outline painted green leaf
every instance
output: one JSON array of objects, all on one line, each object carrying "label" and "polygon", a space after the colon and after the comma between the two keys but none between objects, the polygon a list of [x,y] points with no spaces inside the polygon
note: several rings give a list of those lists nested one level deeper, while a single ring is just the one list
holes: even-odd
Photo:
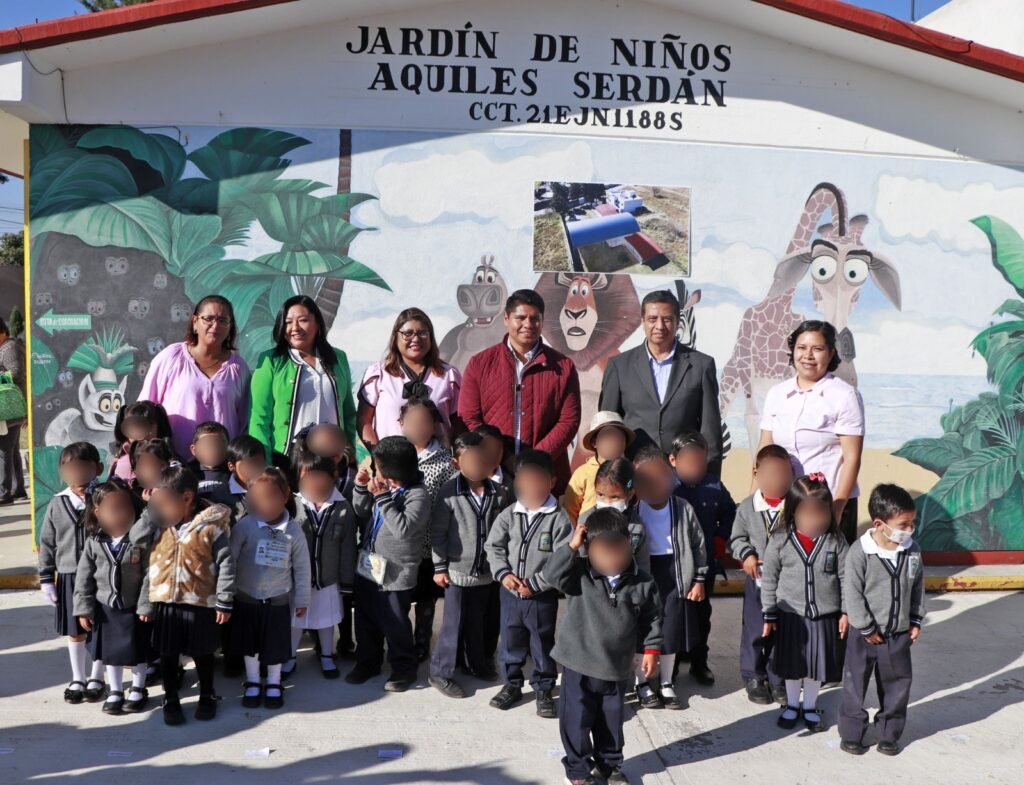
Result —
[{"label": "painted green leaf", "polygon": [[1012,550],[1024,550],[1024,488],[1019,476],[1006,494],[993,500],[988,518],[991,525],[999,534],[1002,540],[1001,547]]},{"label": "painted green leaf", "polygon": [[292,284],[291,276],[279,275],[274,278],[271,284],[268,294],[267,306],[270,314],[276,314],[285,301],[295,294]]},{"label": "painted green leaf", "polygon": [[1024,301],[1013,299],[1008,299],[995,311],[995,315],[1011,315],[1024,319]]},{"label": "painted green leaf", "polygon": [[144,163],[161,175],[162,181],[166,187],[180,178],[186,162],[185,150],[176,140],[163,134],[147,133],[131,126],[122,125],[118,126],[102,126],[89,130],[77,142],[78,148],[93,149],[107,147],[122,150],[135,159]]},{"label": "painted green leaf", "polygon": [[37,336],[33,334],[32,345],[32,395],[37,396],[46,392],[54,385],[59,371],[59,362],[50,348]]},{"label": "painted green leaf", "polygon": [[240,352],[250,368],[256,368],[257,361],[261,353],[273,346],[272,329],[272,324],[262,324],[246,329],[240,336]]},{"label": "painted green leaf", "polygon": [[1001,335],[992,338],[990,343],[991,353],[988,359],[988,378],[999,387],[1000,395],[1007,399],[1012,399],[1020,389],[1021,382],[1024,381],[1024,341],[1007,335]]},{"label": "painted green leaf", "polygon": [[29,131],[30,147],[30,160],[33,167],[49,155],[65,150],[70,147],[70,143],[62,127],[45,124],[32,124]]},{"label": "painted green leaf", "polygon": [[343,217],[356,206],[367,201],[377,199],[373,195],[361,193],[340,193],[327,196],[321,199],[323,213],[339,217]]},{"label": "painted green leaf", "polygon": [[34,231],[41,231],[34,225],[37,219],[100,203],[116,201],[137,195],[137,186],[128,169],[117,159],[107,155],[91,154],[69,149],[46,157],[41,163],[33,164],[30,182],[30,212]]},{"label": "painted green leaf", "polygon": [[995,324],[983,330],[973,339],[971,346],[979,351],[990,364],[996,352],[992,348],[998,350],[1007,343],[997,339],[1018,340],[1024,333],[1024,321],[1014,320]]},{"label": "painted green leaf", "polygon": [[928,494],[937,503],[954,519],[982,508],[992,500],[1003,495],[1016,477],[1016,451],[1003,447],[990,447],[982,449],[951,465]]},{"label": "painted green leaf", "polygon": [[940,416],[940,423],[945,433],[955,433],[959,431],[963,423],[963,406],[958,406]]},{"label": "painted green leaf", "polygon": [[273,172],[275,176],[283,171],[290,163],[287,159],[269,158],[250,155],[234,150],[212,147],[208,145],[190,152],[187,157],[202,173],[212,180],[221,181],[252,174]]},{"label": "painted green leaf", "polygon": [[244,327],[249,322],[250,314],[257,300],[269,291],[273,279],[269,277],[263,278],[230,276],[224,283],[218,292],[228,299],[232,304],[237,324]]},{"label": "painted green leaf", "polygon": [[169,273],[181,277],[201,258],[213,258],[220,259],[225,251],[214,243],[221,230],[221,219],[215,215],[187,215],[171,211],[169,215],[169,233],[170,247],[165,261]]},{"label": "painted green leaf", "polygon": [[150,195],[95,204],[62,214],[32,219],[32,232],[55,231],[75,236],[88,245],[97,246],[111,245],[155,252],[165,260],[170,257],[171,249],[168,208]]},{"label": "painted green leaf", "polygon": [[[33,503],[37,522],[43,522],[47,506],[52,498],[63,489],[64,485],[59,474],[59,462],[62,446],[41,446],[33,449],[33,470],[32,474],[33,486]],[[37,526],[35,532],[37,538],[41,526]]]},{"label": "painted green leaf", "polygon": [[312,219],[320,214],[321,202],[318,198],[302,193],[292,192],[255,194],[246,200],[256,215],[264,231],[272,238],[290,246],[300,245],[303,226]]},{"label": "painted green leaf", "polygon": [[317,215],[304,223],[301,228],[299,240],[299,244],[303,249],[331,251],[338,253],[344,253],[354,238],[364,230],[334,215]]},{"label": "painted green leaf", "polygon": [[392,291],[390,287],[375,271],[359,262],[352,260],[346,265],[325,274],[324,277],[345,280],[356,281],[369,284],[388,291]]},{"label": "painted green leaf", "polygon": [[993,263],[1000,274],[1024,297],[1024,241],[1010,225],[995,216],[986,215],[972,219],[971,222],[983,231],[987,236],[991,245]]},{"label": "painted green leaf", "polygon": [[910,440],[897,450],[893,454],[934,472],[940,476],[948,469],[950,465],[964,457],[964,452],[961,438],[956,434],[947,434],[940,438],[922,438]]},{"label": "painted green leaf", "polygon": [[241,127],[228,130],[217,135],[208,142],[210,147],[242,152],[246,154],[261,157],[281,157],[293,150],[311,143],[309,140],[286,131],[252,127]]}]

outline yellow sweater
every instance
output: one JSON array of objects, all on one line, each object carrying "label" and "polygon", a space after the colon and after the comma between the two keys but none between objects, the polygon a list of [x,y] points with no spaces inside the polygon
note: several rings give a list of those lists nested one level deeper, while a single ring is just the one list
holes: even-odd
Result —
[{"label": "yellow sweater", "polygon": [[578,520],[579,514],[596,505],[596,498],[595,479],[600,463],[595,455],[589,458],[573,472],[565,492],[562,498],[562,505],[575,525]]}]

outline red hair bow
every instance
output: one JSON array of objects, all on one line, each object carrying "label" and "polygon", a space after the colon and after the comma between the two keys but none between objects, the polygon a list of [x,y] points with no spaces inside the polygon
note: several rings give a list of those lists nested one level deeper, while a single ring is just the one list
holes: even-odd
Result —
[{"label": "red hair bow", "polygon": [[826,478],[822,472],[814,472],[807,475],[809,480],[815,482],[826,483]]}]

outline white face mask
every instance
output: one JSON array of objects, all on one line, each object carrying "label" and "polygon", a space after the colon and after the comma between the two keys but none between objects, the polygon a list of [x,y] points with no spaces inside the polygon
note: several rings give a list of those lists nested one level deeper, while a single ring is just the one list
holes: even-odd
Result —
[{"label": "white face mask", "polygon": [[627,501],[621,500],[611,502],[596,502],[595,507],[598,509],[607,508],[611,508],[621,512],[625,512],[628,506]]},{"label": "white face mask", "polygon": [[903,544],[907,542],[912,538],[913,532],[902,530],[897,530],[883,523],[886,538],[890,541],[896,544]]}]

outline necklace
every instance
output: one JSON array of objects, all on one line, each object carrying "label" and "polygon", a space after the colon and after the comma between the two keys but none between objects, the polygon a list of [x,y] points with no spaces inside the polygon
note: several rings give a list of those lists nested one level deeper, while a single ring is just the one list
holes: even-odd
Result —
[{"label": "necklace", "polygon": [[204,366],[196,354],[195,347],[189,347],[188,350],[190,355],[196,364],[199,370],[206,376],[211,376],[211,370],[215,373],[218,368],[225,362],[227,358],[222,356],[216,357],[212,361]]}]

